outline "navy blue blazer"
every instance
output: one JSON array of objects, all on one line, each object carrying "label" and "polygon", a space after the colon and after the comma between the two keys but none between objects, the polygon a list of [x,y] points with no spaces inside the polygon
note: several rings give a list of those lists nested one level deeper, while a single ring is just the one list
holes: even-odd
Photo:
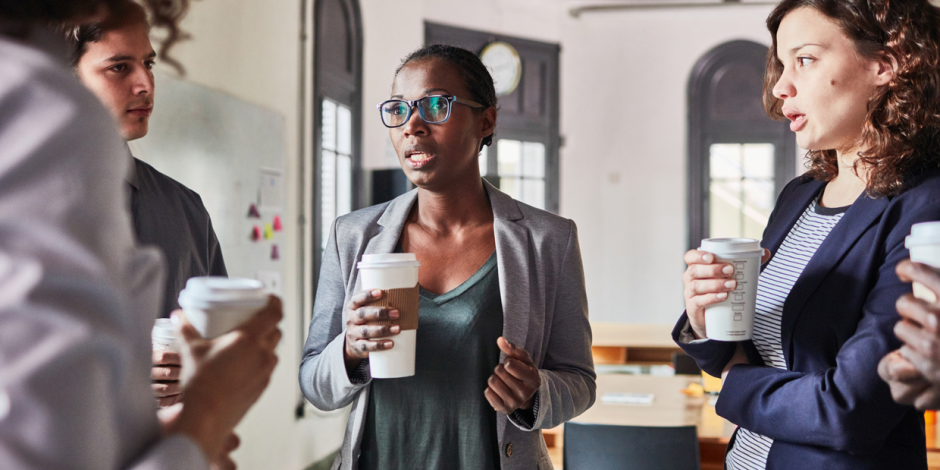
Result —
[{"label": "navy blue blazer", "polygon": [[[901,295],[911,292],[911,285],[900,281],[895,272],[896,264],[910,256],[903,242],[915,223],[940,220],[940,171],[931,170],[913,178],[907,190],[898,196],[874,199],[862,194],[843,216],[810,260],[785,301],[782,317],[781,339],[787,370],[765,366],[752,341],[742,342],[750,363],[732,366],[723,385],[716,407],[718,414],[741,427],[775,439],[768,456],[767,469],[791,469],[914,470],[927,468],[923,415],[911,407],[894,403],[887,385],[877,376],[876,367],[883,356],[901,346],[892,329],[899,318],[894,304]],[[797,220],[824,188],[824,183],[803,176],[791,181],[780,194],[765,231],[762,245],[774,255]],[[713,341],[690,344],[678,342],[680,330],[688,324],[685,312],[673,332],[674,341],[708,373],[718,377],[734,352],[736,343]]]}]

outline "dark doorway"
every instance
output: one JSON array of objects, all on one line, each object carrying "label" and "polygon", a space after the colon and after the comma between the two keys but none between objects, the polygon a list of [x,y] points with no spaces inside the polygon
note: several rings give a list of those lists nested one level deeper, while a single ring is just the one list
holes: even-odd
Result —
[{"label": "dark doorway", "polygon": [[688,87],[689,117],[689,235],[688,248],[698,247],[702,238],[721,237],[743,237],[760,239],[777,196],[787,182],[795,176],[796,143],[787,123],[768,118],[763,105],[763,79],[768,47],[754,42],[739,40],[719,45],[704,55],[694,67]]},{"label": "dark doorway", "polygon": [[481,153],[481,172],[486,179],[515,198],[531,205],[557,213],[559,197],[559,173],[558,156],[560,144],[559,129],[559,45],[514,37],[425,22],[425,44],[443,43],[458,46],[480,54],[490,45],[500,46],[506,57],[515,52],[518,68],[514,78],[515,86],[503,86],[497,77],[497,88],[507,93],[499,97],[500,108],[495,142]]}]

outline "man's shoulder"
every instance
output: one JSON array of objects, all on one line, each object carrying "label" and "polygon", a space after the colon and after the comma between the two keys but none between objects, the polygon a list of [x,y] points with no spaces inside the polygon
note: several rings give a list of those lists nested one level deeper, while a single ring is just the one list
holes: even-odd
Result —
[{"label": "man's shoulder", "polygon": [[146,162],[134,157],[136,175],[138,183],[142,186],[148,186],[153,185],[164,195],[181,198],[193,203],[204,209],[203,203],[200,195],[180,182],[161,172]]}]

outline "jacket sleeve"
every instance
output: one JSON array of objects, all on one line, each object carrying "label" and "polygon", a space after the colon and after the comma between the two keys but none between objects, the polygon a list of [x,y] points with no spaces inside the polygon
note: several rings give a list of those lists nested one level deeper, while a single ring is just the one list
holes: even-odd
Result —
[{"label": "jacket sleeve", "polygon": [[352,403],[360,390],[367,386],[371,379],[367,367],[358,369],[352,378],[347,372],[343,356],[344,344],[344,324],[345,282],[349,277],[340,261],[337,238],[339,219],[333,225],[327,245],[324,250],[313,315],[304,349],[300,370],[300,384],[303,394],[313,405],[322,410],[332,410],[344,407]]},{"label": "jacket sleeve", "polygon": [[555,305],[546,353],[539,370],[542,385],[537,392],[534,423],[524,423],[517,415],[509,416],[510,421],[522,430],[546,429],[555,427],[579,415],[592,406],[596,395],[596,377],[591,349],[592,334],[588,316],[588,309],[584,275],[576,225],[569,220],[569,234],[555,290]]},{"label": "jacket sleeve", "polygon": [[[940,202],[932,201],[915,207],[904,207],[899,211],[901,220],[893,227],[874,284],[867,297],[856,331],[843,345],[836,355],[834,366],[824,370],[808,373],[751,365],[736,365],[730,369],[717,404],[717,414],[740,426],[775,439],[800,444],[822,446],[855,454],[863,454],[880,450],[888,435],[911,408],[897,404],[892,400],[888,386],[879,377],[876,371],[878,362],[888,353],[901,346],[892,331],[899,318],[894,304],[901,295],[911,292],[910,284],[901,282],[894,271],[897,263],[909,256],[902,239],[913,223],[940,219]],[[894,217],[886,213],[882,217]]]}]

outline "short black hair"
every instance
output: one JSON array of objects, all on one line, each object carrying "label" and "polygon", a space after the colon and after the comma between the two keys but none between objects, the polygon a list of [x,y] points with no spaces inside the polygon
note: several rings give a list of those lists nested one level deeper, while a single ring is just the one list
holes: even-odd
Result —
[{"label": "short black hair", "polygon": [[72,54],[70,60],[72,67],[77,67],[79,62],[87,51],[88,44],[100,41],[103,34],[109,31],[119,29],[132,24],[142,24],[150,27],[146,12],[142,6],[131,0],[117,0],[116,4],[110,8],[108,17],[102,22],[73,26],[64,28],[64,34],[66,39],[72,46],[71,50]]},{"label": "short black hair", "polygon": [[[404,58],[395,73],[396,77],[405,65],[411,62],[433,59],[440,60],[456,68],[460,76],[464,81],[465,87],[470,95],[469,98],[483,105],[487,108],[491,107],[498,108],[498,101],[492,76],[477,54],[462,48],[445,44],[431,44],[419,48]],[[483,139],[482,146],[492,145],[494,133]]]}]

